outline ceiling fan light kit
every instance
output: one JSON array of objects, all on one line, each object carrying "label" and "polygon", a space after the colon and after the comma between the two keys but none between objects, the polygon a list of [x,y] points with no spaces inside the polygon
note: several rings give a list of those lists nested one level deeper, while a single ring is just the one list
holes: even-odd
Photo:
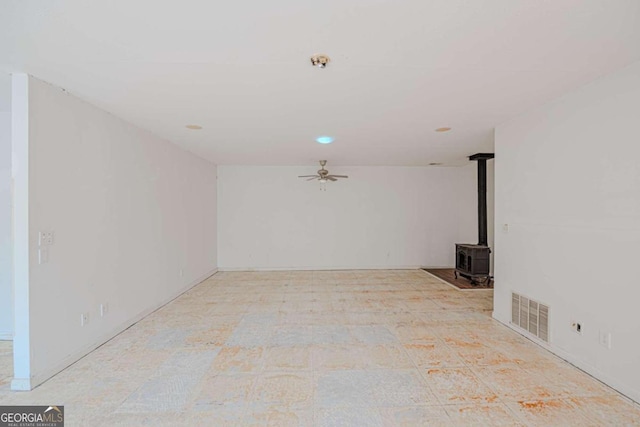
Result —
[{"label": "ceiling fan light kit", "polygon": [[324,168],[327,162],[326,160],[320,160],[321,169],[317,171],[317,175],[311,175],[297,176],[300,178],[306,178],[307,181],[318,180],[321,185],[321,191],[327,191],[325,186],[328,181],[336,182],[339,179],[345,179],[349,177],[345,175],[339,175],[329,174],[329,171]]}]

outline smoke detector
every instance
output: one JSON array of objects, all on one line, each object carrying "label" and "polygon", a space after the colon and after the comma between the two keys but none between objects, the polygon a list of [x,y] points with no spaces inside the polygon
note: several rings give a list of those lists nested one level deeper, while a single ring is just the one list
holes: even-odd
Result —
[{"label": "smoke detector", "polygon": [[317,55],[314,55],[310,58],[312,65],[317,67],[320,68],[325,68],[330,61],[330,59],[328,56],[320,54],[315,54]]}]

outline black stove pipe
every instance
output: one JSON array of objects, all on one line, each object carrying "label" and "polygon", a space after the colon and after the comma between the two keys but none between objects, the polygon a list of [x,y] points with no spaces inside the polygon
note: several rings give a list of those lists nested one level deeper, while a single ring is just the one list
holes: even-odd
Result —
[{"label": "black stove pipe", "polygon": [[478,231],[479,241],[478,245],[487,246],[488,244],[487,230],[488,226],[487,221],[487,211],[486,188],[486,160],[478,160]]},{"label": "black stove pipe", "polygon": [[488,246],[487,227],[487,192],[486,163],[488,159],[494,158],[494,153],[478,153],[468,158],[472,161],[477,161],[478,163],[477,175],[478,197],[478,231],[479,241],[478,245],[484,246]]}]

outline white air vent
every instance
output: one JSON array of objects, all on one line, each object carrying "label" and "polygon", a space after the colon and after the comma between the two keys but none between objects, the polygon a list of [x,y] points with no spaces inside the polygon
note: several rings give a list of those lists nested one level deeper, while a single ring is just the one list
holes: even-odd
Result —
[{"label": "white air vent", "polygon": [[549,318],[549,307],[512,292],[512,324],[516,325],[546,342],[550,341],[549,340],[548,322]]}]

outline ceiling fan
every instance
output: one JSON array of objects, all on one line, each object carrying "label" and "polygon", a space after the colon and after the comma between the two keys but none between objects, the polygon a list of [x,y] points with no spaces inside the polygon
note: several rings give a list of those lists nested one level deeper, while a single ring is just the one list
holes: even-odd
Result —
[{"label": "ceiling fan", "polygon": [[329,174],[329,171],[324,168],[327,162],[326,160],[320,160],[321,169],[317,171],[317,175],[311,175],[299,176],[299,178],[307,178],[307,181],[318,180],[322,183],[326,183],[328,181],[337,181],[338,178],[349,178],[345,175],[337,175]]}]

